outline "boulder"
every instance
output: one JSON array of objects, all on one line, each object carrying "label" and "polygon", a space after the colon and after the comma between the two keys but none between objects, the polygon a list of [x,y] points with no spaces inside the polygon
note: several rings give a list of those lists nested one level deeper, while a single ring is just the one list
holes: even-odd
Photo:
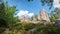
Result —
[{"label": "boulder", "polygon": [[57,26],[60,26],[60,19],[57,19],[55,22],[56,27]]}]

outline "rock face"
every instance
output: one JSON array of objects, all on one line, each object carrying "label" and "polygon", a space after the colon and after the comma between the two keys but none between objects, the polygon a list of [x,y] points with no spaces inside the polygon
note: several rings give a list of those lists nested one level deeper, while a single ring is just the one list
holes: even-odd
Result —
[{"label": "rock face", "polygon": [[20,18],[21,22],[24,22],[25,20],[25,16],[22,15]]},{"label": "rock face", "polygon": [[33,23],[38,23],[37,19],[34,15],[32,22]]},{"label": "rock face", "polygon": [[44,20],[47,22],[50,22],[48,14],[46,13],[44,9],[42,9],[39,14],[35,17],[34,16],[32,21],[28,15],[22,16],[21,15],[21,20],[23,23],[23,21],[27,22],[38,23],[39,23]]},{"label": "rock face", "polygon": [[43,8],[40,13],[38,15],[38,20],[40,21],[44,20],[48,22],[50,22],[48,15]]},{"label": "rock face", "polygon": [[23,15],[25,16],[21,16],[21,22],[30,22],[30,17],[27,15]]}]

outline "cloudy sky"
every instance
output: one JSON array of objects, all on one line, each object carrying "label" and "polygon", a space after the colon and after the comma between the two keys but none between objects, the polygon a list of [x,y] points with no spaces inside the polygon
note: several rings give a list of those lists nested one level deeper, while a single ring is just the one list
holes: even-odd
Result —
[{"label": "cloudy sky", "polygon": [[57,7],[60,8],[60,0],[54,0],[54,1],[53,5],[55,9]]},{"label": "cloudy sky", "polygon": [[36,0],[29,2],[26,0],[8,0],[8,4],[11,6],[15,5],[19,11],[17,11],[17,16],[26,15],[26,14],[30,16],[30,17],[36,14],[38,14],[41,10],[42,9],[44,8],[48,14],[49,13],[55,8],[58,7],[59,9],[60,5],[59,0],[54,0],[53,5],[53,6],[50,11],[49,8],[47,5],[43,6],[41,4],[40,0]]},{"label": "cloudy sky", "polygon": [[25,10],[21,10],[17,13],[16,17],[17,16],[21,17],[22,15],[26,16],[27,15],[30,17],[34,15],[34,13],[29,13],[29,11]]}]

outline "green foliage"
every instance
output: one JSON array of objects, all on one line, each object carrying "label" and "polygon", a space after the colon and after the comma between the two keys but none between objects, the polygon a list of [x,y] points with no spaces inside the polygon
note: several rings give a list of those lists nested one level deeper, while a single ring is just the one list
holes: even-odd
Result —
[{"label": "green foliage", "polygon": [[[14,17],[14,13],[16,12],[16,6],[8,6],[7,2],[6,5],[3,1],[0,5],[0,29],[1,31],[0,32],[3,31],[1,32],[5,31],[5,30],[7,27],[8,25],[9,29],[13,29],[14,25],[18,22],[18,17]],[[3,28],[5,28],[5,29],[1,29]]]},{"label": "green foliage", "polygon": [[47,4],[47,6],[51,7],[49,8],[50,10],[53,5],[53,0],[41,0],[42,5],[45,6],[43,5]]},{"label": "green foliage", "polygon": [[55,22],[55,17],[51,17],[50,20],[51,22]]},{"label": "green foliage", "polygon": [[18,17],[14,17],[14,13],[16,12],[16,6],[11,6],[5,5],[5,12],[4,19],[5,19],[7,23],[10,28],[13,28],[14,24],[16,24],[18,21]]},{"label": "green foliage", "polygon": [[28,2],[29,2],[34,0],[28,0]]},{"label": "green foliage", "polygon": [[4,11],[5,5],[4,7],[4,2],[1,0],[0,1],[0,34],[4,31],[5,31],[6,27],[7,29],[7,24],[5,20],[4,19],[5,12]]},{"label": "green foliage", "polygon": [[36,25],[31,23],[21,22],[23,23],[19,23],[14,26],[14,29],[19,30],[26,30],[27,31],[34,28]]},{"label": "green foliage", "polygon": [[5,8],[4,3],[1,2],[0,5],[0,18],[3,18],[5,12],[4,11],[4,6]]},{"label": "green foliage", "polygon": [[51,12],[50,16],[52,16],[50,18],[51,22],[55,22],[56,19],[60,19],[60,9],[56,8],[52,11]]},{"label": "green foliage", "polygon": [[[58,27],[53,24],[47,26],[46,25],[40,25],[40,24],[39,25],[38,24],[31,24],[31,25],[28,24],[27,23],[23,26],[21,28],[24,27],[25,29],[22,30],[22,29],[19,29],[17,30],[18,29],[10,30],[10,33],[18,34],[19,31],[19,34],[25,34],[26,33],[26,34],[60,34],[60,27],[59,26]],[[31,28],[33,29],[33,28],[37,28],[35,31],[29,31],[30,30],[30,26],[31,26]],[[26,28],[29,30],[26,30]],[[22,25],[20,24],[20,26]],[[26,26],[26,25],[28,25]],[[19,27],[19,26],[18,26]],[[28,27],[27,27],[28,26]],[[34,26],[34,27],[33,26]],[[8,33],[8,32],[7,33]]]},{"label": "green foliage", "polygon": [[[48,5],[50,10],[53,5],[53,0],[41,0],[42,6],[46,5],[47,3],[47,7]],[[35,0],[28,0],[28,2],[33,1]]]},{"label": "green foliage", "polygon": [[54,12],[56,13],[55,18],[58,19],[60,18],[60,9],[56,8],[55,8]]}]

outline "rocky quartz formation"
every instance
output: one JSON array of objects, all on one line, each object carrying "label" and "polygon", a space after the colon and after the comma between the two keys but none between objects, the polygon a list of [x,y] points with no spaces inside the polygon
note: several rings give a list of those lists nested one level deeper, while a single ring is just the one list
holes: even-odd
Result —
[{"label": "rocky quartz formation", "polygon": [[43,8],[38,15],[38,20],[40,21],[44,20],[48,22],[50,22],[49,16],[48,15]]},{"label": "rocky quartz formation", "polygon": [[34,16],[32,21],[28,15],[22,16],[21,15],[21,20],[23,23],[23,21],[27,22],[38,23],[39,23],[43,20],[48,21],[46,22],[50,22],[48,14],[46,13],[44,9],[42,9],[39,14],[35,17]]},{"label": "rocky quartz formation", "polygon": [[21,22],[30,22],[31,21],[29,16],[27,15],[22,15],[21,18]]}]

